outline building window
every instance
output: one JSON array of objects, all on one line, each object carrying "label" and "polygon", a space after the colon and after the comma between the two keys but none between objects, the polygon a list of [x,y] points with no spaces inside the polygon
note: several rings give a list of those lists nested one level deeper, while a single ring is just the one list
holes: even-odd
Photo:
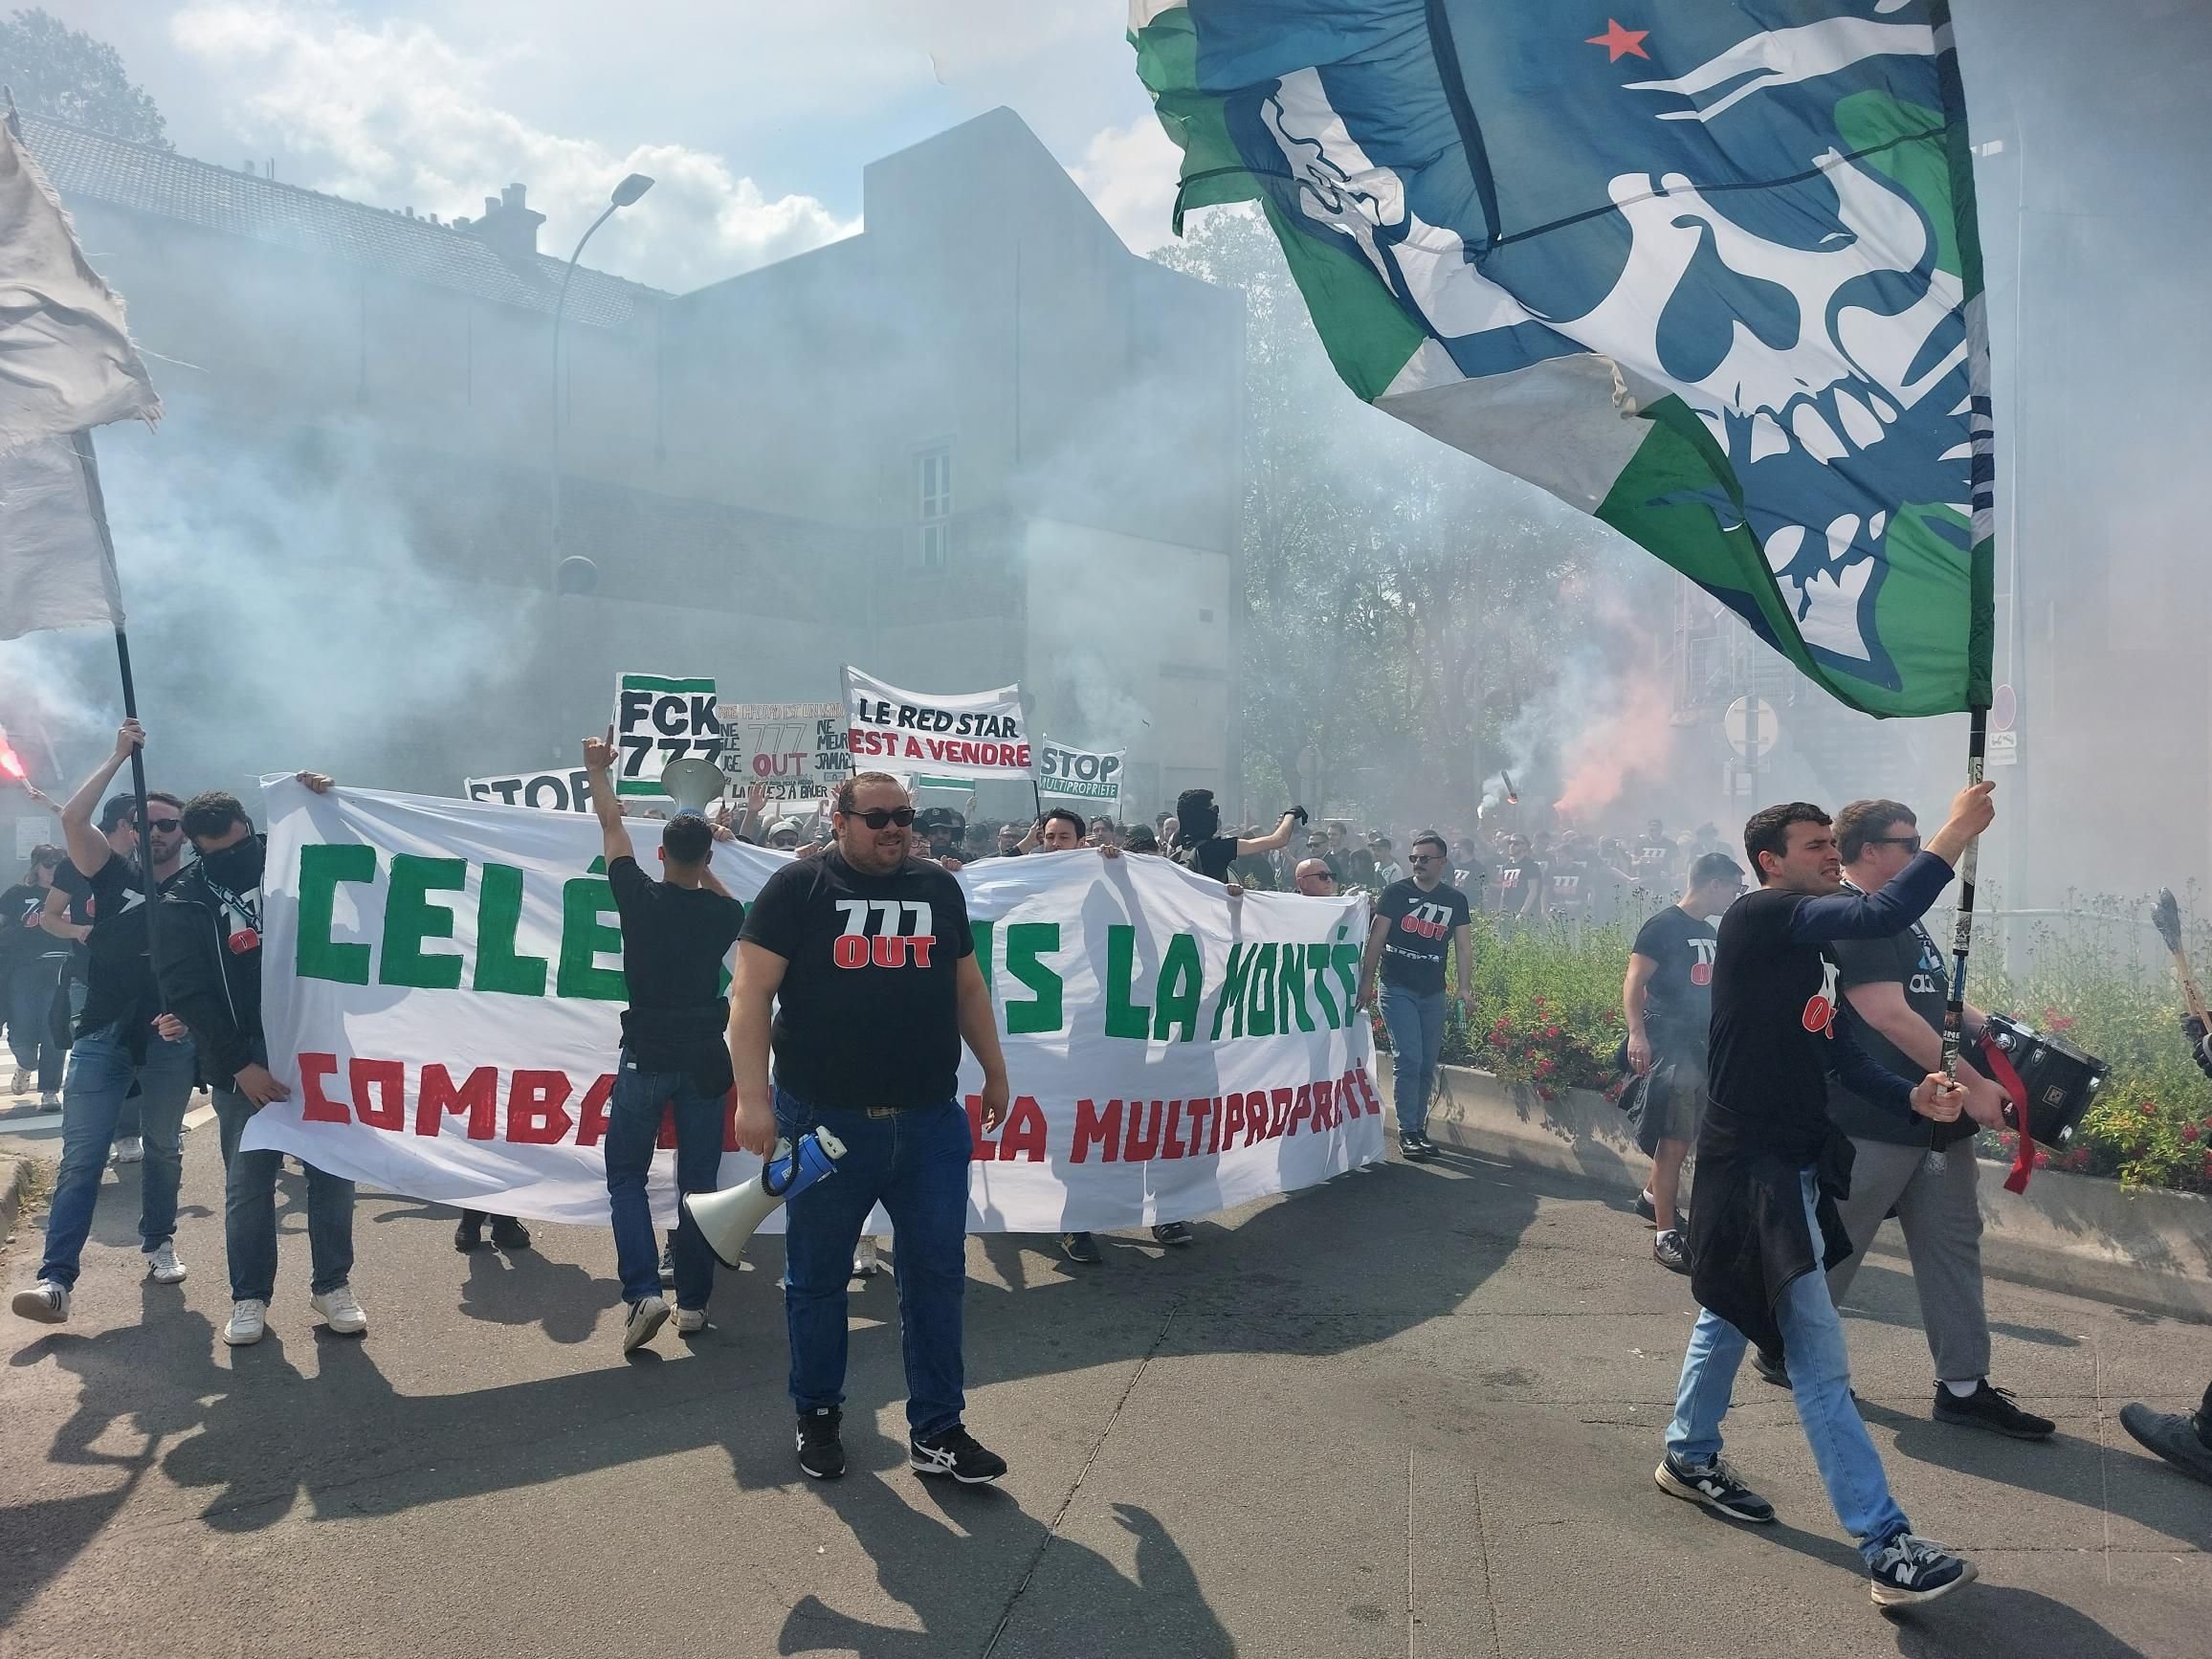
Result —
[{"label": "building window", "polygon": [[949,549],[949,522],[952,513],[952,464],[949,447],[940,447],[921,452],[917,458],[918,545],[921,565],[925,570],[938,571],[947,567]]}]

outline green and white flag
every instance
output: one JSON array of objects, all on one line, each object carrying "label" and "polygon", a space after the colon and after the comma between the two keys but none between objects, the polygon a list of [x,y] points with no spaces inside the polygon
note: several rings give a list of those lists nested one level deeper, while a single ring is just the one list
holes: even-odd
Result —
[{"label": "green and white flag", "polygon": [[1986,706],[1990,697],[1994,470],[1981,273],[1964,103],[1946,0],[1646,0],[1626,27],[1601,4],[1449,0],[1133,0],[1131,26],[1140,75],[1183,159],[1179,208],[1259,199],[1339,374],[1361,398],[1610,523],[1730,606],[1766,641],[1845,703],[1878,716],[1918,716]]}]

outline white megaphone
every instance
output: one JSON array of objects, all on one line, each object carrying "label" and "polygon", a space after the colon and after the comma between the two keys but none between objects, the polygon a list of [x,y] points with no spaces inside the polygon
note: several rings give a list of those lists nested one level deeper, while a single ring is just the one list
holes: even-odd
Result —
[{"label": "white megaphone", "polygon": [[843,1143],[827,1129],[817,1128],[802,1138],[795,1149],[788,1139],[779,1140],[774,1153],[757,1176],[734,1187],[715,1192],[684,1194],[680,1204],[718,1260],[734,1271],[750,1237],[774,1210],[797,1193],[836,1172],[836,1161],[846,1153]]},{"label": "white megaphone", "polygon": [[711,762],[692,759],[680,759],[670,763],[661,774],[660,787],[675,803],[678,813],[703,814],[706,807],[724,793],[728,785],[726,775]]}]

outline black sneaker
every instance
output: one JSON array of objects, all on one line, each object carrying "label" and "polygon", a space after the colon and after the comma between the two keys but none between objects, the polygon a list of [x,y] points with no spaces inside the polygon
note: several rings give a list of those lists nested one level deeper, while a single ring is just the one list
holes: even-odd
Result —
[{"label": "black sneaker", "polygon": [[1938,1421],[1985,1428],[2010,1437],[2026,1440],[2045,1440],[2054,1434],[2056,1423],[2018,1408],[2009,1390],[1994,1387],[1984,1379],[1980,1382],[1974,1394],[1959,1399],[1943,1382],[1936,1383],[1933,1414]]},{"label": "black sneaker", "polygon": [[531,1246],[531,1235],[520,1220],[509,1216],[497,1216],[491,1221],[490,1233],[493,1246],[504,1250],[528,1250]]},{"label": "black sneaker", "polygon": [[1691,1260],[1684,1236],[1679,1230],[1670,1229],[1656,1233],[1652,1250],[1653,1259],[1671,1272],[1686,1275],[1691,1272]]},{"label": "black sneaker", "polygon": [[962,1484],[986,1484],[996,1482],[1008,1471],[1006,1460],[980,1445],[960,1424],[926,1437],[913,1436],[910,1442],[910,1460],[912,1469],[923,1474],[949,1474]]},{"label": "black sneaker", "polygon": [[659,1257],[658,1270],[659,1282],[665,1287],[674,1285],[675,1281],[675,1271],[673,1256],[673,1246],[665,1249]]},{"label": "black sneaker", "polygon": [[1655,1204],[1651,1194],[1647,1189],[1640,1192],[1635,1206],[1635,1214],[1646,1223],[1655,1225],[1656,1221]]},{"label": "black sneaker", "polygon": [[1156,1242],[1170,1246],[1186,1246],[1194,1242],[1194,1234],[1188,1223],[1178,1221],[1154,1226],[1152,1235]]},{"label": "black sneaker", "polygon": [[1783,1358],[1769,1355],[1763,1350],[1754,1347],[1751,1353],[1751,1361],[1757,1374],[1770,1384],[1786,1389],[1793,1387]]},{"label": "black sneaker", "polygon": [[841,1440],[841,1410],[836,1407],[823,1407],[802,1412],[798,1416],[797,1438],[798,1462],[803,1471],[813,1478],[830,1480],[841,1477],[848,1467]]},{"label": "black sneaker", "polygon": [[1657,1485],[1671,1495],[1703,1505],[1732,1519],[1759,1524],[1772,1522],[1776,1517],[1772,1504],[1743,1484],[1726,1463],[1717,1456],[1701,1465],[1689,1464],[1670,1452],[1654,1472]]},{"label": "black sneaker", "polygon": [[1092,1234],[1087,1231],[1063,1232],[1059,1237],[1059,1244],[1064,1255],[1072,1262],[1083,1265],[1097,1265],[1101,1259]]},{"label": "black sneaker", "polygon": [[1931,1602],[1978,1578],[1975,1564],[1942,1545],[1907,1532],[1897,1533],[1883,1545],[1870,1568],[1872,1601],[1881,1607],[1892,1607]]},{"label": "black sneaker", "polygon": [[456,1250],[465,1253],[481,1248],[483,1242],[480,1219],[472,1219],[476,1212],[471,1212],[456,1227],[453,1236],[453,1246]]},{"label": "black sneaker", "polygon": [[2198,1419],[2192,1415],[2157,1412],[2137,1402],[2123,1406],[2119,1414],[2122,1427],[2141,1445],[2179,1470],[2208,1484],[2212,1484],[2212,1443],[2200,1430]]}]

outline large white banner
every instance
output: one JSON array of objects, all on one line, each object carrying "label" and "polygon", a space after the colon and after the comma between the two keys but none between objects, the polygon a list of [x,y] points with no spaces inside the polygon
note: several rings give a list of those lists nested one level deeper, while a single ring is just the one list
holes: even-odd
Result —
[{"label": "large white banner", "polygon": [[881,769],[962,779],[1030,779],[1033,755],[1021,710],[1018,685],[966,694],[925,694],[900,690],[848,665],[844,670],[851,757],[855,769]]},{"label": "large white banner", "polygon": [[[605,1223],[603,1144],[624,1000],[619,930],[595,823],[558,812],[343,788],[317,797],[288,777],[264,780],[270,832],[264,893],[264,1019],[274,1070],[294,1097],[256,1114],[243,1143],[288,1151],[330,1171],[407,1196],[561,1222]],[[1081,851],[976,863],[962,874],[1008,1063],[1012,1108],[997,1134],[983,1132],[973,1060],[961,1074],[975,1137],[970,1226],[981,1232],[1104,1229],[1197,1218],[1269,1193],[1304,1187],[1382,1156],[1382,1107],[1371,1079],[1371,1029],[1353,1006],[1366,901],[1252,892],[1239,896],[1161,858]],[[751,896],[787,855],[741,844],[717,844],[716,873],[739,897]],[[673,1154],[656,1158],[651,1198],[662,1221],[674,1220]],[[629,825],[643,867],[654,870],[659,823]],[[744,1180],[758,1161],[727,1150],[722,1183]]]},{"label": "large white banner", "polygon": [[494,801],[543,810],[588,813],[592,810],[586,771],[581,766],[561,770],[464,779],[464,795],[471,801]]}]

